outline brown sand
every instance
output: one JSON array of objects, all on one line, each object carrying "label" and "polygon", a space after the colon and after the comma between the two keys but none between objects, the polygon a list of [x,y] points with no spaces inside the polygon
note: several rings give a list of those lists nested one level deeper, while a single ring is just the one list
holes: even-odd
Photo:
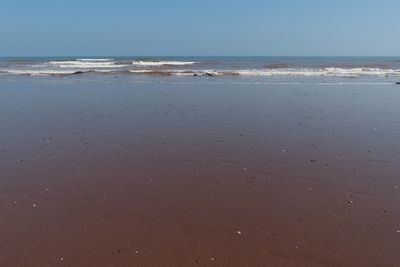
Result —
[{"label": "brown sand", "polygon": [[306,266],[400,266],[400,89],[390,85],[235,85],[158,83],[144,84],[116,80],[112,82],[89,82],[60,79],[25,78],[19,81],[0,81],[0,267],[95,266]]}]

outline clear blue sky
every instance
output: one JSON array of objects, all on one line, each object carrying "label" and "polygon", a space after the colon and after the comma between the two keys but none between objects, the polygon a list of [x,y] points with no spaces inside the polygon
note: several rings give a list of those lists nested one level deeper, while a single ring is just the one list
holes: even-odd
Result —
[{"label": "clear blue sky", "polygon": [[164,55],[168,56],[181,55],[259,55],[272,56],[285,55],[292,56],[325,55],[330,56],[345,55],[372,55],[381,56],[400,55],[400,0],[221,0],[31,0],[0,0],[0,56],[22,56],[137,55]]}]

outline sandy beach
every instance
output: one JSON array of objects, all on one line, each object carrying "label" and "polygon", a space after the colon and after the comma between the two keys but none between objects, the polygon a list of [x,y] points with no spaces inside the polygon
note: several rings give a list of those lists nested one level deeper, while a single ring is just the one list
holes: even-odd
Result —
[{"label": "sandy beach", "polygon": [[400,262],[400,87],[392,84],[255,84],[168,82],[132,82],[125,78],[103,80],[26,77],[11,78],[3,77],[0,81],[0,267],[94,266],[98,267],[127,266],[244,266],[311,267],[315,266],[396,267]]}]

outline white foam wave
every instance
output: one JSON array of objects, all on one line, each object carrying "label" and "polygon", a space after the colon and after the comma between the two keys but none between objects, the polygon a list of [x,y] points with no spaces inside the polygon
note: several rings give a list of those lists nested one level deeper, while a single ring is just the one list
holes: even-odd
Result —
[{"label": "white foam wave", "polygon": [[111,73],[115,73],[111,70],[100,69],[98,70],[66,70],[44,69],[0,69],[0,74],[11,75],[19,75],[40,76],[56,76],[71,75],[75,74],[94,73],[105,73],[103,74]]},{"label": "white foam wave", "polygon": [[400,69],[390,69],[368,68],[354,68],[350,69],[342,68],[325,68],[317,69],[305,68],[301,69],[291,68],[285,69],[254,69],[232,70],[167,70],[167,71],[180,76],[190,75],[209,76],[276,76],[309,77],[344,77],[342,78],[351,77],[374,76],[377,77],[400,77]]},{"label": "white foam wave", "polygon": [[130,65],[122,64],[117,64],[113,61],[107,62],[109,61],[52,61],[48,62],[48,64],[62,68],[76,68],[80,69],[105,68],[120,68],[127,67]]},{"label": "white foam wave", "polygon": [[400,76],[400,69],[391,69],[369,68],[353,68],[349,69],[345,68],[336,68],[332,67],[330,68],[313,69],[309,68],[300,69],[292,68],[283,69],[249,70],[223,71],[219,73],[223,75],[226,74],[234,74],[242,76],[295,76],[310,77],[315,76],[338,77],[349,77],[372,76],[384,77],[389,76]]},{"label": "white foam wave", "polygon": [[8,69],[4,69],[0,71],[5,74],[14,75],[23,75],[38,76],[42,76],[61,75],[68,75],[76,73],[76,71],[72,70],[28,70]]},{"label": "white foam wave", "polygon": [[134,73],[139,73],[137,74],[146,73],[151,73],[155,71],[152,70],[129,70],[129,72]]},{"label": "white foam wave", "polygon": [[134,61],[133,60],[132,65],[143,66],[150,66],[148,67],[155,66],[177,66],[192,65],[196,63],[197,62],[173,61]]},{"label": "white foam wave", "polygon": [[113,61],[113,59],[93,59],[87,58],[83,58],[81,59],[77,59],[77,61],[88,62],[102,62]]},{"label": "white foam wave", "polygon": [[380,77],[396,77],[400,76],[400,69],[396,70],[392,69],[362,68],[345,69],[341,68],[308,69],[298,69],[292,68],[290,69],[253,69],[245,70],[247,69],[239,70],[164,70],[160,71],[148,70],[130,70],[130,72],[139,74],[142,73],[167,73],[171,75],[182,76],[246,76],[250,77],[263,76],[278,76],[301,77],[344,77],[342,78],[351,77],[371,76]]},{"label": "white foam wave", "polygon": [[29,66],[29,68],[4,69],[0,68],[0,73],[16,75],[31,75],[35,76],[44,75],[64,75],[89,72],[104,73],[117,73],[120,71],[128,71],[134,74],[168,75],[181,76],[232,76],[255,77],[323,77],[353,78],[362,77],[400,77],[400,69],[361,68],[353,68],[349,69],[343,68],[328,68],[314,69],[308,68],[298,69],[294,68],[280,69],[251,69],[229,70],[219,70],[173,69],[146,68],[136,69],[129,69],[129,65],[114,65],[114,62],[99,62],[61,61],[55,61],[55,62],[42,65]]}]

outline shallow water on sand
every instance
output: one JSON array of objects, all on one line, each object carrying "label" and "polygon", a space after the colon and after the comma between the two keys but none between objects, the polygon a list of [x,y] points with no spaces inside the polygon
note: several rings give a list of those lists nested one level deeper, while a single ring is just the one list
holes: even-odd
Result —
[{"label": "shallow water on sand", "polygon": [[194,83],[154,78],[139,82],[128,79],[105,79],[95,78],[66,79],[29,77],[0,79],[0,266],[284,266],[398,266],[400,261],[400,178],[400,91],[398,86],[387,84],[274,84]]}]

